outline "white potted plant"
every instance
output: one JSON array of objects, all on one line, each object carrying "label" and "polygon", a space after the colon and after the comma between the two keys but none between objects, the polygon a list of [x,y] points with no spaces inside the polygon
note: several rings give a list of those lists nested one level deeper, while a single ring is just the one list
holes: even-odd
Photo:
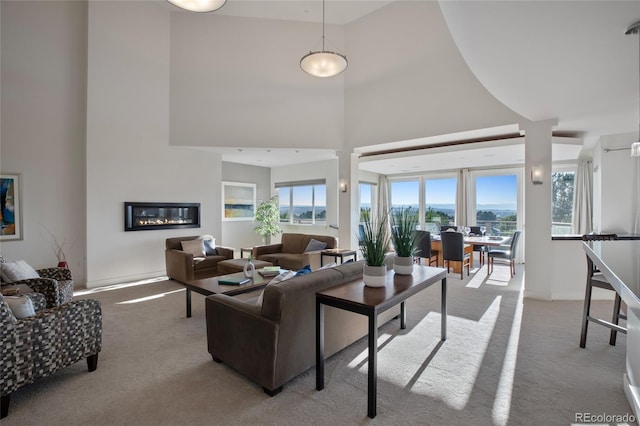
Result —
[{"label": "white potted plant", "polygon": [[279,211],[278,196],[273,196],[268,200],[260,202],[256,210],[255,221],[259,224],[254,229],[262,238],[265,245],[270,243],[270,237],[276,235],[282,231],[279,225],[280,216]]},{"label": "white potted plant", "polygon": [[413,271],[413,259],[416,249],[416,229],[418,222],[418,212],[410,207],[406,208],[402,207],[394,210],[391,216],[391,239],[395,249],[394,264],[394,269],[395,273],[403,275],[410,275]]},{"label": "white potted plant", "polygon": [[363,280],[365,285],[371,287],[381,287],[386,284],[387,268],[385,262],[386,254],[388,250],[390,240],[387,225],[387,216],[383,215],[374,221],[371,217],[370,211],[367,210],[362,213],[363,224],[361,232],[359,236],[359,245],[365,261],[363,269]]}]

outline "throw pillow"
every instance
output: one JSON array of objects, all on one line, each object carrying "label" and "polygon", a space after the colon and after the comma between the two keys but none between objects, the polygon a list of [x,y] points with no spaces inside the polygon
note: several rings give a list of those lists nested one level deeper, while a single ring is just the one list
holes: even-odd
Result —
[{"label": "throw pillow", "polygon": [[4,282],[14,282],[25,279],[38,278],[40,277],[34,268],[33,268],[23,260],[18,260],[2,263],[0,263],[0,273]]},{"label": "throw pillow", "polygon": [[205,257],[205,252],[203,242],[203,240],[199,239],[192,240],[186,240],[181,242],[182,249],[184,252],[191,253],[195,257]]},{"label": "throw pillow", "polygon": [[329,269],[329,268],[333,268],[337,266],[337,264],[336,262],[333,262],[326,264],[319,268],[318,270]]},{"label": "throw pillow", "polygon": [[35,309],[33,303],[29,297],[25,295],[19,296],[4,296],[4,298],[12,312],[14,316],[18,319],[26,318],[35,315]]},{"label": "throw pillow", "polygon": [[[295,276],[296,276],[296,271],[284,271],[272,279],[267,285],[267,287],[272,284],[278,283],[284,281],[285,281]],[[264,289],[256,301],[256,305],[258,306],[262,306],[264,293]],[[266,286],[265,289],[266,291]]]},{"label": "throw pillow", "polygon": [[215,238],[214,238],[210,235],[204,235],[198,238],[203,241],[203,242],[205,254],[207,256],[217,255],[217,253],[215,243]]},{"label": "throw pillow", "polygon": [[328,244],[314,239],[311,239],[308,244],[304,252],[309,252],[322,250],[326,248]]},{"label": "throw pillow", "polygon": [[295,276],[305,275],[311,273],[311,269],[310,265],[305,265],[304,267],[297,271]]}]

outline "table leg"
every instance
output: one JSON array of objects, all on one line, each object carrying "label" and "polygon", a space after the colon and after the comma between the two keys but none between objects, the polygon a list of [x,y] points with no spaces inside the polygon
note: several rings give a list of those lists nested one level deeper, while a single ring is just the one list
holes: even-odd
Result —
[{"label": "table leg", "polygon": [[191,311],[191,290],[187,288],[186,291],[186,317],[189,318],[192,316]]},{"label": "table leg", "polygon": [[316,300],[316,388],[318,391],[323,390],[324,386],[324,306]]},{"label": "table leg", "polygon": [[406,329],[406,314],[405,301],[401,302],[401,308],[400,321],[401,329]]},{"label": "table leg", "polygon": [[368,338],[369,342],[368,355],[368,413],[368,417],[373,418],[376,416],[377,384],[377,340],[378,336],[377,319],[377,314],[374,312],[369,315],[369,329]]},{"label": "table leg", "polygon": [[444,341],[446,340],[447,323],[447,288],[446,277],[442,279],[441,288],[441,340]]}]

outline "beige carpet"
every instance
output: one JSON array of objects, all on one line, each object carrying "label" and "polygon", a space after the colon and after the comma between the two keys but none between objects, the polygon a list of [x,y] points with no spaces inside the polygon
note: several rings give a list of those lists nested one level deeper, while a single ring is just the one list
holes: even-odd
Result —
[{"label": "beige carpet", "polygon": [[[397,320],[382,327],[379,342],[378,416],[372,420],[366,416],[366,339],[362,339],[327,361],[325,390],[316,392],[314,368],[288,383],[277,397],[269,398],[261,388],[222,364],[214,363],[207,352],[204,297],[193,294],[193,318],[185,318],[183,286],[168,280],[95,292],[82,296],[101,299],[104,317],[103,346],[96,372],[87,373],[84,361],[13,393],[9,415],[1,425],[192,425],[257,424],[298,425],[409,424],[432,425],[568,425],[574,422],[575,413],[623,414],[632,412],[621,387],[625,361],[626,336],[619,336],[617,347],[608,346],[608,330],[591,324],[586,350],[578,347],[582,302],[546,302],[526,299],[521,304],[522,270],[509,282],[507,266],[497,266],[489,280],[484,270],[462,282],[457,274],[449,274],[449,294],[448,341],[440,342],[439,285],[412,297],[408,304],[408,328],[400,331]],[[608,316],[610,302],[596,302],[594,310]]]}]

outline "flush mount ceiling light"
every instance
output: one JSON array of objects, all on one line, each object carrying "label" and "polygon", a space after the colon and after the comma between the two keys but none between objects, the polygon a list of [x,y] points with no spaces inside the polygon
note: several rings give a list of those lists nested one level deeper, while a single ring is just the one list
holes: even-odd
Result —
[{"label": "flush mount ceiling light", "polygon": [[348,64],[346,56],[335,52],[325,50],[325,0],[323,0],[322,40],[322,51],[311,51],[300,59],[300,65],[301,69],[312,76],[321,77],[331,77],[339,74],[345,70]]},{"label": "flush mount ceiling light", "polygon": [[[631,148],[631,156],[640,157],[640,120],[639,123],[639,141],[632,143]],[[640,31],[640,21],[639,21],[629,26],[625,34],[627,35],[632,34],[637,35]],[[639,61],[640,59],[640,36],[639,38]],[[639,63],[639,82],[640,80],[640,61]],[[640,92],[639,94],[639,100],[640,98]]]},{"label": "flush mount ceiling light", "polygon": [[221,8],[226,2],[226,0],[166,0],[176,6],[189,11],[196,12],[210,12],[215,11]]}]

